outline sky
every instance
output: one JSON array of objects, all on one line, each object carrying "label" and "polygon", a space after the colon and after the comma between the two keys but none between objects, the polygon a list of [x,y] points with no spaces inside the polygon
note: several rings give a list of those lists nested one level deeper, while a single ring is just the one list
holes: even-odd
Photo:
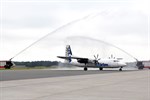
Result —
[{"label": "sky", "polygon": [[[13,61],[26,61],[49,60],[60,60],[55,57],[59,55],[64,55],[65,49],[65,45],[71,44],[72,50],[75,55],[82,56],[90,56],[99,53],[101,57],[109,56],[112,52],[117,56],[124,56],[118,51],[111,48],[101,43],[98,40],[104,41],[112,44],[131,54],[133,56],[140,60],[150,60],[150,37],[149,26],[150,22],[149,17],[150,13],[149,9],[150,1],[148,0],[1,0],[0,3],[0,52],[0,60],[7,60],[13,57]],[[93,51],[97,48],[99,48],[102,50]],[[22,49],[24,51],[21,53]],[[27,49],[25,48],[30,47]]]}]

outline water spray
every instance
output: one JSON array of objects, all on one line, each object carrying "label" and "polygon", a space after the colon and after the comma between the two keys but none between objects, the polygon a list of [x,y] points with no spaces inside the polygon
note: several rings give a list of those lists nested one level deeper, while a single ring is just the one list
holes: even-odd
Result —
[{"label": "water spray", "polygon": [[114,45],[107,42],[101,40],[95,39],[89,37],[81,36],[71,36],[73,37],[68,37],[65,39],[71,39],[69,40],[78,39],[82,39],[80,40],[85,39],[87,39],[93,41],[99,42],[104,44],[109,45],[123,52],[138,62],[138,59],[133,56],[124,50]]},{"label": "water spray", "polygon": [[61,27],[58,28],[51,32],[40,38],[25,48],[11,58],[10,60],[14,59],[15,57],[19,55],[23,52],[26,51],[26,50],[34,45],[48,36],[51,35],[55,34],[56,32],[66,27],[76,23],[78,22],[86,19],[95,17],[99,15],[100,14],[97,14],[93,16],[91,15],[93,14],[89,14],[89,15],[83,17],[79,19],[73,21],[61,26]]}]

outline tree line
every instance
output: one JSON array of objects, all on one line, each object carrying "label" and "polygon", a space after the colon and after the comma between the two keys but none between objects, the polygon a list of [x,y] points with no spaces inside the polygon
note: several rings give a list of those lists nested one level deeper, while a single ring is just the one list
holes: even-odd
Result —
[{"label": "tree line", "polygon": [[14,62],[16,66],[22,66],[31,67],[44,66],[46,67],[57,66],[59,62],[57,61],[32,61],[20,62],[16,62],[18,61]]}]

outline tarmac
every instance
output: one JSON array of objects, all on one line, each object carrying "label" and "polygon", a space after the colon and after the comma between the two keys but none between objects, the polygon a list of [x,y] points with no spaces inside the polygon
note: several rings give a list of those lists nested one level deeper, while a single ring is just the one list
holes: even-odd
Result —
[{"label": "tarmac", "polygon": [[[14,80],[0,81],[0,100],[150,100],[150,70],[143,70],[139,71],[127,71],[111,73],[105,73],[101,74],[101,72],[100,72],[96,74],[76,75],[72,76],[54,77],[41,78],[23,79]],[[84,73],[84,71],[81,72]]]},{"label": "tarmac", "polygon": [[[111,69],[107,70],[99,71],[99,69],[90,69],[87,71],[83,71],[83,69],[71,69],[67,68],[69,69],[63,69],[65,68],[61,69],[60,68],[58,69],[40,69],[24,70],[0,70],[0,81],[6,81],[15,80],[30,79],[43,78],[58,77],[70,76],[83,75],[98,74],[115,73],[119,73],[118,69],[110,70]],[[132,70],[123,70],[125,71],[121,71],[123,72],[134,71]]]}]

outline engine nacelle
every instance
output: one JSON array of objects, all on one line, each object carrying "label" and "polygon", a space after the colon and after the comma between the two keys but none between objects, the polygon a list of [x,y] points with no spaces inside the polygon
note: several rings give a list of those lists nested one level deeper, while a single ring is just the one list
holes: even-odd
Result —
[{"label": "engine nacelle", "polygon": [[86,64],[87,63],[90,61],[87,59],[77,59],[77,62]]}]

